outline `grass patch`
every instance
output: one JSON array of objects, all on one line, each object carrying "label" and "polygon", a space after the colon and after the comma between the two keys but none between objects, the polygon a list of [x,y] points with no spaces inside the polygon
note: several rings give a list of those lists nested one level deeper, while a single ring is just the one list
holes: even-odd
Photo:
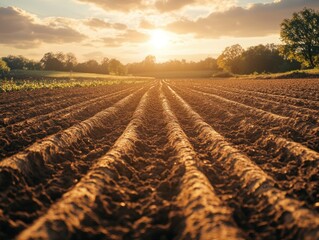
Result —
[{"label": "grass patch", "polygon": [[8,77],[10,78],[17,79],[46,79],[50,78],[61,79],[101,79],[105,80],[124,79],[141,79],[141,77],[129,76],[122,76],[103,74],[89,73],[69,72],[57,71],[25,70],[11,70]]},{"label": "grass patch", "polygon": [[268,73],[258,74],[242,75],[238,75],[234,76],[237,78],[254,79],[284,79],[311,78],[319,78],[319,69],[309,69],[307,70],[296,70],[288,72],[280,73]]},{"label": "grass patch", "polygon": [[230,78],[235,76],[231,73],[226,71],[221,71],[223,72],[218,72],[212,75],[213,78]]},{"label": "grass patch", "polygon": [[48,71],[37,71],[19,70],[15,70],[10,73],[11,79],[0,79],[0,92],[6,92],[24,90],[33,90],[43,88],[47,88],[51,89],[58,88],[83,87],[90,87],[110,85],[126,83],[124,84],[133,84],[145,82],[152,80],[152,78],[129,76],[119,76],[99,74],[83,73],[72,73],[72,75],[66,72]]}]

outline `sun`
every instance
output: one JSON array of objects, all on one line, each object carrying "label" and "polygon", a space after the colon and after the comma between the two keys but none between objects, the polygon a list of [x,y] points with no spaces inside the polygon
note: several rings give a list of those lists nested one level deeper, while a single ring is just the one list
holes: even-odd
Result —
[{"label": "sun", "polygon": [[162,30],[158,29],[156,30],[151,31],[150,36],[150,41],[149,41],[152,47],[158,49],[162,49],[166,47],[169,43],[170,39],[168,33]]}]

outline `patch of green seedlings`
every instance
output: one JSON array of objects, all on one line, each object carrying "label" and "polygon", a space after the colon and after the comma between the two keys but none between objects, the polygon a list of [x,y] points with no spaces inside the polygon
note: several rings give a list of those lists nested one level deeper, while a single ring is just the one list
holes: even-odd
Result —
[{"label": "patch of green seedlings", "polygon": [[59,88],[83,87],[90,87],[110,85],[119,84],[123,83],[126,84],[131,84],[142,83],[149,80],[143,79],[133,79],[127,78],[129,79],[109,79],[105,80],[99,79],[93,80],[61,79],[54,79],[32,80],[17,80],[9,79],[11,80],[4,79],[0,79],[0,92],[7,92],[25,90],[32,90],[44,88],[52,89]]}]

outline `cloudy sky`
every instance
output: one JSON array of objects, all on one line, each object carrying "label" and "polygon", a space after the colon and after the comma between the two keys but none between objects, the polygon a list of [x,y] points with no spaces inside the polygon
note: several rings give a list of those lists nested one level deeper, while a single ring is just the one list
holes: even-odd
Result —
[{"label": "cloudy sky", "polygon": [[158,62],[174,59],[198,60],[207,57],[217,57],[225,47],[238,43],[245,47],[259,44],[272,43],[280,43],[279,32],[279,26],[284,18],[289,18],[293,12],[302,10],[305,6],[319,10],[319,0],[0,0],[0,56],[12,55],[21,55],[38,60],[47,52],[73,52],[81,61],[91,59],[99,60],[105,57],[116,58],[125,63],[140,61],[150,54],[155,55]]}]

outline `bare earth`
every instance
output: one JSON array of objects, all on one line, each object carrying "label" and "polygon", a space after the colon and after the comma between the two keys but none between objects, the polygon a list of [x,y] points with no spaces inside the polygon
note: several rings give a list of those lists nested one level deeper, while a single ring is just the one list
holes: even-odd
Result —
[{"label": "bare earth", "polygon": [[222,239],[319,239],[319,79],[307,80],[158,80],[142,84],[124,84],[112,86],[6,93],[0,94],[0,239],[160,239],[201,239],[205,240]]}]

